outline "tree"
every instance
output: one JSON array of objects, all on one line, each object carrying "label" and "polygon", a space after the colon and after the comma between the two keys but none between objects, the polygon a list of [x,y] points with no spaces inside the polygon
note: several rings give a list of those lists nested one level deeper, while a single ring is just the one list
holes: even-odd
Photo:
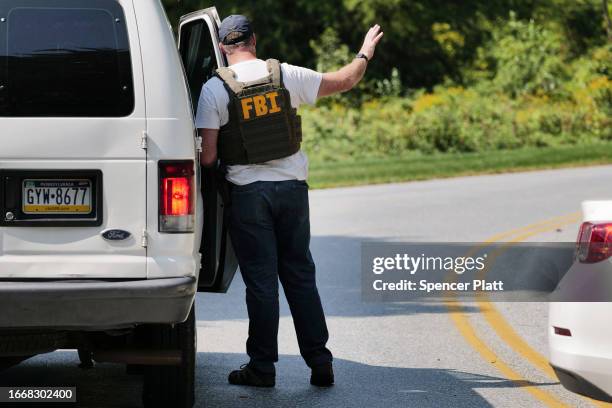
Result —
[{"label": "tree", "polygon": [[162,0],[174,26],[181,14],[216,5],[221,16],[232,14],[244,14],[252,19],[258,38],[258,51],[262,58],[276,58],[298,65],[314,68],[320,65],[335,65],[333,58],[340,54],[322,55],[320,51],[329,48],[331,39],[337,42],[336,50],[343,50],[342,55],[351,57],[358,51],[367,28],[378,22],[386,33],[375,58],[368,68],[368,80],[379,81],[388,80],[395,71],[405,88],[433,88],[437,85],[450,81],[463,86],[469,85],[470,76],[464,72],[472,66],[484,44],[489,43],[495,28],[505,24],[512,10],[520,22],[533,20],[535,24],[565,37],[573,57],[582,55],[589,49],[606,41],[605,25],[592,23],[601,20],[601,7],[607,7],[607,0],[461,0],[318,0],[213,0]]},{"label": "tree", "polygon": [[604,19],[606,23],[606,27],[608,39],[610,41],[612,41],[612,22],[610,18],[609,10],[608,5],[608,1],[606,0],[602,0],[602,5],[603,9]]}]

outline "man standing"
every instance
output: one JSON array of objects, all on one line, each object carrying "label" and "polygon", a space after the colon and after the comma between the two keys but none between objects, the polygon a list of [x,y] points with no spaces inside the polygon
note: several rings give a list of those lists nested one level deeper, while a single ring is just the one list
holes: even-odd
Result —
[{"label": "man standing", "polygon": [[227,171],[226,178],[231,183],[230,234],[246,287],[246,299],[249,318],[249,332],[246,346],[250,361],[239,370],[231,372],[228,379],[231,384],[270,387],[275,385],[275,363],[278,359],[277,340],[279,320],[278,280],[283,286],[294,322],[301,355],[312,371],[310,383],[317,386],[331,386],[334,382],[331,353],[326,347],[328,332],[315,280],[315,266],[309,249],[310,231],[307,175],[308,163],[306,156],[300,149],[302,134],[297,108],[302,104],[314,104],[318,98],[350,90],[361,80],[383,34],[377,24],[367,34],[361,50],[353,61],[336,72],[321,73],[272,60],[264,61],[256,58],[256,37],[248,18],[233,14],[222,21],[219,31],[220,46],[229,63],[229,68],[223,68],[203,86],[199,101],[196,123],[204,144],[200,162],[205,166],[213,166],[219,158]]}]

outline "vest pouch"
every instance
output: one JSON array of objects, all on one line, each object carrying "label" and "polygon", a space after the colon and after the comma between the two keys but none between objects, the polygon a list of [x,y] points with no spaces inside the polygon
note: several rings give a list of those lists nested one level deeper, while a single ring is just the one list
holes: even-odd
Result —
[{"label": "vest pouch", "polygon": [[293,131],[289,120],[286,115],[279,115],[275,117],[261,118],[255,122],[242,124],[243,145],[246,152],[247,159],[251,163],[261,163],[289,156],[294,153]]}]

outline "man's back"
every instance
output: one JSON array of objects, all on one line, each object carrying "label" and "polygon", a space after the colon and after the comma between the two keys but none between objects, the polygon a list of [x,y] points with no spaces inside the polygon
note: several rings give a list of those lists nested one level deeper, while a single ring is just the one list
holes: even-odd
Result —
[{"label": "man's back", "polygon": [[[306,155],[300,151],[288,157],[260,164],[228,166],[227,180],[237,185],[243,185],[258,181],[306,180],[308,175],[308,161]],[[219,78],[213,77],[204,86],[201,93],[197,113],[196,124],[197,128],[218,129],[227,124],[229,120],[228,104],[230,96]],[[292,108],[297,108],[303,104],[315,104],[322,76],[319,72],[283,63],[281,67],[283,83],[290,94]],[[268,72],[266,62],[260,59],[254,59],[231,65],[231,69],[236,75],[236,79],[241,82],[251,82],[268,76]]]},{"label": "man's back", "polygon": [[[215,167],[219,160],[225,164],[248,163],[262,163],[253,165],[231,165],[227,179],[235,185],[230,188],[229,232],[246,288],[246,300],[249,318],[249,335],[246,345],[249,363],[230,373],[228,379],[229,384],[268,387],[275,386],[275,364],[278,360],[279,280],[282,285],[291,310],[301,355],[311,370],[310,384],[325,387],[334,385],[333,355],[326,346],[329,336],[315,277],[316,269],[310,250],[310,217],[307,178],[307,158],[298,150],[302,139],[301,122],[294,109],[305,103],[314,104],[318,98],[350,90],[362,79],[377,42],[382,35],[378,26],[372,27],[366,36],[362,50],[352,62],[336,72],[322,74],[286,64],[281,65],[282,81],[276,61],[265,62],[256,58],[256,38],[249,20],[243,15],[233,15],[224,19],[219,28],[220,49],[227,57],[236,79],[225,70],[219,70],[219,77],[209,80],[202,89],[196,122],[203,142],[201,162],[204,166]],[[257,82],[239,85],[235,80],[242,82]],[[269,75],[270,80],[258,81]]]}]

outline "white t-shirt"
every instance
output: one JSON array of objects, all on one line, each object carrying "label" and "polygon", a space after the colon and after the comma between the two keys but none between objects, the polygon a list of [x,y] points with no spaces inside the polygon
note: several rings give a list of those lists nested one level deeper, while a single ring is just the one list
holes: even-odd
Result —
[{"label": "white t-shirt", "polygon": [[[261,164],[228,166],[227,180],[237,185],[243,185],[258,181],[306,180],[308,175],[308,160],[304,152],[300,151],[288,157],[270,161]],[[228,106],[229,96],[221,80],[214,76],[204,84],[200,95],[196,117],[196,128],[201,129],[219,129],[228,122],[229,118]],[[322,74],[312,70],[283,63],[281,67],[284,86],[290,92],[291,105],[297,109],[301,104],[315,104],[322,78]],[[243,82],[255,81],[268,75],[266,62],[260,59],[256,59],[235,64],[230,67],[236,75],[238,81]]]}]

